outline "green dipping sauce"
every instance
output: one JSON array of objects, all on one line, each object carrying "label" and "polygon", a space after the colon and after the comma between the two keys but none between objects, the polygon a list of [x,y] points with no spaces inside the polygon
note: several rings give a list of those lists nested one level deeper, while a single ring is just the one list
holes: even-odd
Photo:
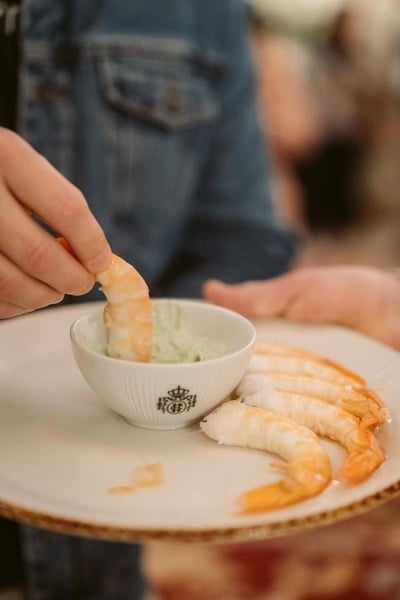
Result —
[{"label": "green dipping sauce", "polygon": [[217,358],[227,353],[226,346],[213,340],[195,335],[187,329],[182,312],[178,307],[172,303],[163,305],[162,309],[153,305],[153,343],[152,354],[150,362],[155,363],[186,363],[197,362]]}]

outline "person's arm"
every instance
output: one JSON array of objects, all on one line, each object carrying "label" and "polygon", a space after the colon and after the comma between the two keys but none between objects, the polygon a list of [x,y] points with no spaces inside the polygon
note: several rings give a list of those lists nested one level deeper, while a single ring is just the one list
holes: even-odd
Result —
[{"label": "person's arm", "polygon": [[294,235],[278,226],[273,213],[268,172],[268,159],[256,104],[254,71],[248,41],[248,23],[242,3],[231,2],[231,9],[223,24],[223,34],[228,39],[223,50],[228,62],[218,93],[221,103],[221,110],[212,137],[188,227],[181,245],[182,250],[165,279],[167,285],[163,293],[172,296],[200,296],[203,280],[212,277],[221,278],[230,282],[239,282],[249,277],[259,279],[276,275],[286,270],[293,257],[296,244]]},{"label": "person's arm", "polygon": [[[107,268],[111,259],[111,252],[102,230],[89,209],[83,195],[26,142],[16,134],[0,127],[0,318],[8,318],[59,302],[65,294],[79,295],[88,291],[94,285],[94,274]],[[46,229],[40,226],[36,218],[42,221],[67,240],[74,252],[74,256],[65,250]]]},{"label": "person's arm", "polygon": [[204,295],[208,300],[235,310],[253,318],[263,318],[282,317],[296,321],[320,323],[334,323],[353,328],[400,350],[400,280],[388,272],[375,268],[356,266],[339,266],[337,267],[319,267],[299,269],[268,281],[260,282],[249,282],[231,287],[218,281],[208,281],[204,287]]}]

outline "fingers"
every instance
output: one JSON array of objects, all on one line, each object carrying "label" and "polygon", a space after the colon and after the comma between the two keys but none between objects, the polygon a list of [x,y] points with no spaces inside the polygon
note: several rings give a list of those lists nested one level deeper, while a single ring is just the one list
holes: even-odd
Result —
[{"label": "fingers", "polygon": [[5,319],[13,317],[22,315],[30,311],[24,309],[21,307],[3,302],[0,302],[0,318]]},{"label": "fingers", "polygon": [[237,285],[226,285],[218,281],[210,280],[203,287],[205,297],[212,302],[225,306],[253,318],[282,317],[292,320],[304,322],[340,324],[360,331],[396,348],[400,348],[400,282],[388,274],[377,269],[354,266],[340,266],[336,267],[313,267],[296,270],[279,277],[263,282],[249,282]]},{"label": "fingers", "polygon": [[40,282],[28,276],[19,269],[4,257],[0,255],[0,316],[3,318],[16,315],[59,302],[63,299],[63,294]]},{"label": "fingers", "polygon": [[246,315],[251,313],[250,300],[246,291],[247,284],[233,285],[229,285],[217,280],[207,280],[203,286],[202,292],[205,299],[217,305],[223,306],[230,309]]},{"label": "fingers", "polygon": [[285,275],[274,279],[264,281],[248,282],[242,284],[228,285],[216,280],[210,280],[205,283],[203,289],[204,298],[216,304],[221,305],[253,318],[269,317],[283,315],[292,301],[294,290],[290,284],[290,279]]},{"label": "fingers", "polygon": [[[17,135],[10,131],[0,128],[0,318],[7,318],[58,302],[62,299],[65,293],[79,295],[88,291],[93,287],[96,273],[105,270],[111,262],[111,251],[100,226],[92,215],[82,194],[60,174],[41,156]],[[69,252],[56,241],[54,237],[35,221],[32,215],[36,215],[67,240],[73,252]]]},{"label": "fingers", "polygon": [[204,287],[204,291],[206,298],[215,303],[220,304],[253,318],[263,318],[282,317],[293,320],[308,322],[340,322],[344,324],[352,324],[356,313],[353,309],[357,296],[354,287],[354,274],[343,268],[320,268],[316,267],[295,270],[269,280],[252,282],[230,286],[214,281],[207,282]]},{"label": "fingers", "polygon": [[230,286],[214,281],[207,282],[204,287],[204,294],[210,301],[220,304],[254,318],[283,317],[292,320],[306,322],[335,323],[371,332],[371,327],[376,321],[376,314],[386,312],[378,309],[382,301],[382,288],[387,290],[387,285],[383,286],[380,273],[368,268],[342,266],[344,267],[319,267],[299,269],[266,281],[252,282]]},{"label": "fingers", "polygon": [[0,173],[4,186],[9,190],[10,194],[16,198],[30,210],[41,218],[57,232],[65,237],[70,244],[77,258],[89,272],[94,273],[101,272],[109,266],[111,259],[111,251],[100,226],[92,215],[84,198],[80,191],[68,181],[28,144],[18,136],[7,130],[0,128]]},{"label": "fingers", "polygon": [[0,236],[3,255],[12,264],[17,265],[22,272],[52,288],[60,293],[77,294],[85,293],[91,289],[94,283],[94,276],[90,273],[69,253],[59,245],[53,237],[32,220],[18,203],[14,202],[7,190],[0,190],[1,199],[0,224]]},{"label": "fingers", "polygon": [[14,305],[0,302],[0,319],[6,319],[22,315],[31,312],[36,309],[25,309],[21,307]]}]

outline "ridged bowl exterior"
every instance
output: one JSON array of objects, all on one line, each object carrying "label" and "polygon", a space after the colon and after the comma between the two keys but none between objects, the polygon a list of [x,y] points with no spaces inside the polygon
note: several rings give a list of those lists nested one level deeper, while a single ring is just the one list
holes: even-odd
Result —
[{"label": "ridged bowl exterior", "polygon": [[[234,312],[198,301],[184,300],[173,300],[187,313],[188,321],[197,324],[207,337],[207,323],[214,321],[214,325],[218,324],[218,338],[221,343],[227,343],[227,347],[233,347],[233,351],[219,358],[200,362],[172,364],[139,363],[111,358],[88,348],[88,339],[97,342],[104,341],[105,329],[102,324],[102,313],[82,316],[71,327],[72,350],[77,364],[85,380],[103,404],[117,413],[136,426],[153,429],[175,429],[193,424],[228,397],[243,376],[249,361],[255,336],[255,329],[248,320]],[[154,300],[160,303],[166,300]]]}]

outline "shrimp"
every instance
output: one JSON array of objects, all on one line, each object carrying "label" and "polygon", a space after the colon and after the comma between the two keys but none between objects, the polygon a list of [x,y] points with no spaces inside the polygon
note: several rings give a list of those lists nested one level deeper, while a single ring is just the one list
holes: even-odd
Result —
[{"label": "shrimp", "polygon": [[147,284],[135,268],[119,257],[113,254],[110,267],[104,271],[96,275],[96,280],[101,284],[101,288],[108,301],[103,313],[104,323],[109,330],[108,351],[109,356],[132,361],[146,362],[150,360],[152,349],[152,307]]},{"label": "shrimp", "polygon": [[[152,307],[147,284],[135,268],[117,255],[113,254],[111,265],[103,272],[96,274],[96,279],[101,285],[100,289],[105,295],[108,302],[103,313],[104,324],[109,330],[108,355],[117,358],[141,362],[148,362],[151,356],[152,348]],[[55,239],[62,247],[73,255],[74,253],[70,245],[66,239],[60,236]]]},{"label": "shrimp", "polygon": [[384,454],[374,435],[367,429],[360,428],[360,420],[340,407],[315,397],[270,389],[263,390],[242,398],[245,403],[249,405],[267,409],[285,417],[293,419],[302,426],[310,428],[315,433],[340,443],[347,450],[348,455],[339,474],[339,479],[345,479],[352,483],[363,481],[384,462]]},{"label": "shrimp", "polygon": [[202,431],[209,437],[221,444],[241,446],[267,451],[278,455],[288,462],[281,467],[286,475],[278,482],[255,488],[240,495],[238,499],[243,514],[258,512],[281,508],[296,502],[315,496],[325,489],[331,480],[331,470],[329,457],[322,447],[318,438],[312,431],[287,418],[267,410],[246,405],[234,399],[221,405],[207,416],[200,424]]},{"label": "shrimp", "polygon": [[254,353],[251,358],[248,367],[248,372],[270,372],[289,373],[295,375],[307,375],[311,376],[340,385],[348,385],[357,388],[364,387],[365,380],[347,370],[328,362],[319,361],[309,358],[305,358],[300,355],[272,355],[261,353]]},{"label": "shrimp", "polygon": [[342,443],[347,449],[349,453],[338,475],[339,479],[348,481],[350,483],[358,483],[364,480],[375,470],[380,466],[385,459],[383,451],[377,440],[369,430],[358,428],[350,429],[346,432],[343,432],[343,438]]},{"label": "shrimp", "polygon": [[281,342],[276,342],[261,340],[257,340],[254,347],[254,353],[261,355],[265,355],[287,357],[295,357],[312,362],[316,362],[331,368],[341,373],[358,384],[365,384],[365,379],[334,361],[311,351],[295,346]]},{"label": "shrimp", "polygon": [[388,417],[388,412],[375,393],[367,388],[354,389],[350,386],[342,386],[307,375],[296,375],[285,373],[249,373],[245,375],[236,389],[237,396],[246,395],[272,388],[281,391],[307,395],[316,397],[339,406],[348,412],[360,418],[360,426],[364,428],[373,428],[383,423]]}]

